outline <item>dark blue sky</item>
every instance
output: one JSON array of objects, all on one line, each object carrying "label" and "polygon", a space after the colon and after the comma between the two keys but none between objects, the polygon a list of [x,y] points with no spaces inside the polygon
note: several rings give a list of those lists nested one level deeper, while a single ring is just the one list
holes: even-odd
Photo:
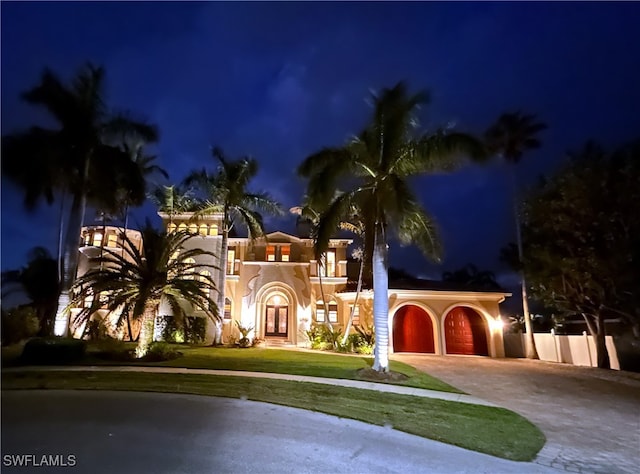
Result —
[{"label": "dark blue sky", "polygon": [[[299,161],[322,146],[339,145],[365,125],[371,111],[365,101],[370,89],[381,89],[405,78],[412,90],[429,89],[433,102],[423,110],[421,121],[427,129],[454,122],[461,131],[482,132],[504,111],[520,109],[537,115],[551,126],[542,136],[544,147],[525,156],[517,171],[521,184],[531,184],[540,173],[548,172],[562,162],[565,150],[578,148],[590,137],[610,147],[639,136],[640,77],[640,3],[363,3],[107,3],[1,3],[2,133],[9,133],[43,120],[44,115],[20,102],[19,93],[36,84],[43,66],[49,66],[67,79],[87,60],[106,66],[108,103],[119,109],[128,109],[159,125],[163,137],[155,150],[174,182],[180,181],[189,170],[211,164],[209,145],[220,145],[229,156],[254,155],[262,165],[254,187],[268,191],[288,207],[298,203],[305,185],[293,173]],[[437,277],[468,262],[497,272],[503,285],[511,282],[498,260],[499,249],[514,236],[503,165],[471,167],[451,175],[420,178],[414,182],[425,205],[439,221],[447,256],[443,266],[429,265],[415,249],[391,246],[391,264],[425,277]],[[23,265],[27,251],[35,245],[56,246],[56,208],[43,207],[31,216],[23,213],[21,195],[3,178],[2,182],[2,270]],[[294,219],[269,223],[270,229],[292,230]],[[134,221],[154,214],[149,204],[135,214]]]}]

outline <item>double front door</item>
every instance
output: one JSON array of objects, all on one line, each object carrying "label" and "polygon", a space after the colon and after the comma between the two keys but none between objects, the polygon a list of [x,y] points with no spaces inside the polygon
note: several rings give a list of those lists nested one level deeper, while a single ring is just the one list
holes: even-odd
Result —
[{"label": "double front door", "polygon": [[265,336],[274,336],[287,337],[288,319],[288,306],[268,305],[266,306],[265,327]]}]

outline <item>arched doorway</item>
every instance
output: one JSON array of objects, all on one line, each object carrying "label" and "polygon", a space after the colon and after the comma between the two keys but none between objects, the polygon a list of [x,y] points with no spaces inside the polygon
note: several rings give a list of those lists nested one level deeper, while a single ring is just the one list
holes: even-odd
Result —
[{"label": "arched doorway", "polygon": [[265,305],[265,336],[271,336],[287,338],[288,333],[289,302],[287,296],[281,293],[275,293],[268,298]]},{"label": "arched doorway", "polygon": [[400,308],[395,314],[393,320],[393,348],[394,352],[408,352],[435,353],[433,325],[431,319],[425,310],[415,305],[407,305]]},{"label": "arched doorway", "polygon": [[465,307],[455,307],[446,316],[444,325],[445,331],[446,354],[478,355],[488,355],[488,351],[486,323],[482,317],[475,310]]}]

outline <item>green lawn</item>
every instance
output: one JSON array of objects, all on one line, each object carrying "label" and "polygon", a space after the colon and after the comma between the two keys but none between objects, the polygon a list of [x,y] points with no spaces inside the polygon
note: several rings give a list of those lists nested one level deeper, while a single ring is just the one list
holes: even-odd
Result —
[{"label": "green lawn", "polygon": [[[110,362],[91,356],[93,349],[89,350],[89,356],[82,364],[97,365],[134,365],[195,368],[278,373],[344,379],[358,380],[357,371],[372,365],[373,357],[344,355],[318,351],[299,351],[279,349],[252,348],[248,349],[221,348],[175,345],[174,347],[182,353],[182,357],[169,361],[153,363],[145,362]],[[413,387],[455,393],[464,393],[442,381],[401,362],[391,361],[390,370],[404,374],[410,378],[397,384]]]},{"label": "green lawn", "polygon": [[[343,387],[310,383],[239,377],[174,374],[96,372],[15,372],[2,374],[2,389],[80,389],[127,390],[183,393],[248,399],[307,409],[379,425],[390,423],[395,429],[476,451],[512,460],[531,461],[544,444],[545,438],[538,428],[520,415],[505,409]],[[325,354],[301,354],[284,351],[261,350],[254,352],[267,361],[274,360],[281,366],[285,364],[283,351],[292,356],[303,355],[292,365],[301,370],[305,363],[315,368],[313,360],[322,360],[329,367],[339,368],[338,360],[345,364],[355,364],[361,358],[351,358]],[[232,355],[218,357],[223,367],[238,369],[243,360],[251,360],[248,350],[231,351]],[[262,366],[255,361],[250,371]],[[194,357],[202,350],[195,350]]]}]

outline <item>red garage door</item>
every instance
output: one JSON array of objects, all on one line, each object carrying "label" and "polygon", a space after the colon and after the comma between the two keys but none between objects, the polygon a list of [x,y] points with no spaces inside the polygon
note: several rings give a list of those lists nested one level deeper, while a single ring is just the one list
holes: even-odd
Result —
[{"label": "red garage door", "polygon": [[445,329],[446,351],[449,354],[480,355],[488,355],[488,351],[486,333],[486,325],[482,317],[472,309],[463,307],[457,307],[450,311],[445,320]]},{"label": "red garage door", "polygon": [[410,305],[400,308],[396,313],[393,320],[393,344],[394,352],[412,352],[435,353],[434,346],[434,337],[431,319],[424,310],[414,305]]}]

